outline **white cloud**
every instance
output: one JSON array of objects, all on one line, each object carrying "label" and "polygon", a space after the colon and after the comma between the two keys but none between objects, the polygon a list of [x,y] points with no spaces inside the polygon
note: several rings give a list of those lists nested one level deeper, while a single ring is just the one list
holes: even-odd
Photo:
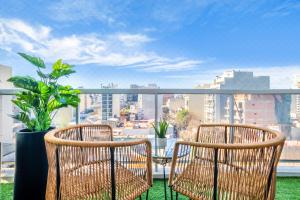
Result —
[{"label": "white cloud", "polygon": [[204,61],[194,60],[179,59],[181,58],[175,59],[168,59],[160,57],[157,57],[157,58],[148,63],[138,64],[137,67],[139,67],[145,70],[146,71],[152,72],[165,71],[176,71],[193,69],[202,64],[203,62]]},{"label": "white cloud", "polygon": [[0,18],[0,48],[9,51],[17,52],[22,51],[46,58],[47,61],[53,61],[59,58],[62,58],[66,61],[75,64],[97,64],[106,66],[129,67],[140,69],[153,72],[164,71],[171,71],[191,69],[201,64],[202,61],[183,58],[175,58],[173,59],[161,56],[154,52],[146,51],[144,47],[145,44],[152,41],[153,39],[143,34],[120,33],[107,35],[92,34],[76,35],[70,35],[62,37],[56,37],[52,34],[52,30],[50,27],[39,25],[34,26],[18,19],[8,19]]},{"label": "white cloud", "polygon": [[120,40],[124,45],[129,46],[134,46],[145,43],[152,41],[154,39],[149,38],[148,36],[141,34],[133,34],[121,33],[116,35],[119,41]]}]

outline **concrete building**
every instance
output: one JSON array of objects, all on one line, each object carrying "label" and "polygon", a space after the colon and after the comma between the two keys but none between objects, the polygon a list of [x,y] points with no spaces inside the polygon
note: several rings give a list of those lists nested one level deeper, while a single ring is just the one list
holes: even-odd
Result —
[{"label": "concrete building", "polygon": [[172,94],[163,94],[163,105],[166,105],[167,101],[170,99],[174,98],[176,95]]},{"label": "concrete building", "polygon": [[80,117],[80,121],[84,123],[101,123],[102,113],[101,114],[102,110],[101,108],[102,96],[99,94],[80,94],[80,102],[79,107]]},{"label": "concrete building", "polygon": [[73,120],[73,116],[75,115],[75,111],[70,105],[69,107],[61,108],[58,110],[54,118],[53,119],[53,124],[54,124],[56,128],[61,128],[66,127],[73,123],[74,124],[75,124],[75,120]]},{"label": "concrete building", "polygon": [[[249,72],[239,71],[231,70],[233,71],[225,71],[221,76],[217,76],[213,83],[209,85],[209,89],[246,89],[250,90],[265,89],[270,89],[270,76],[254,76],[253,72]],[[228,95],[206,95],[204,101],[205,108],[204,109],[204,121],[209,123],[220,122],[228,122],[226,116],[227,112],[225,108],[227,103]]]},{"label": "concrete building", "polygon": [[95,104],[95,100],[96,96],[95,94],[80,94],[80,101],[79,110],[82,114],[82,112],[86,112],[90,109],[91,109],[93,104]]},{"label": "concrete building", "polygon": [[[7,96],[1,95],[0,98],[0,142],[7,143],[13,143],[13,128],[14,126],[13,119],[8,115],[13,113],[13,106],[11,100],[12,100],[12,96]],[[6,66],[0,65],[0,89],[9,89],[13,87],[11,83],[7,82],[7,78],[8,80],[12,75],[12,68]]]},{"label": "concrete building", "polygon": [[[251,124],[256,124],[260,126],[264,126],[264,127],[272,125],[277,124],[277,121],[275,109],[275,99],[273,95],[253,95],[242,94],[238,95],[235,95],[234,114],[234,123]],[[229,112],[227,112],[226,119],[227,117],[227,121],[229,121]],[[229,110],[229,106],[227,106],[226,109]]]},{"label": "concrete building", "polygon": [[[154,95],[140,94],[138,96],[138,104],[139,112],[140,112],[142,116],[141,117],[142,119],[147,120],[154,119],[155,117],[155,97]],[[158,117],[160,118],[162,113],[163,97],[163,95],[158,95],[157,109],[158,113]],[[150,84],[147,86],[140,86],[141,89],[158,89],[159,87],[155,84]]]},{"label": "concrete building", "polygon": [[[102,94],[100,99],[101,119],[102,121],[106,121],[111,118],[116,118],[120,117],[120,95],[118,94]],[[112,89],[117,88],[117,85],[116,85],[112,83],[105,86],[106,85],[101,85],[101,89]]]},{"label": "concrete building", "polygon": [[176,114],[177,111],[184,109],[186,105],[185,104],[185,98],[182,96],[178,96],[171,98],[166,101],[166,105],[169,110],[170,115],[172,115]]},{"label": "concrete building", "polygon": [[[127,97],[127,101],[128,103],[137,102],[138,100],[138,94],[127,94],[126,97]],[[136,84],[131,84],[130,87],[130,89],[139,89],[143,86],[140,86]]]},{"label": "concrete building", "polygon": [[[205,110],[207,106],[205,103],[205,101],[206,95],[192,94],[188,94],[190,95],[185,95],[185,109],[187,109],[188,110],[191,117],[191,120],[200,122],[204,122],[205,120]],[[196,87],[194,88],[197,89],[206,89],[210,88],[210,84],[203,84]]]},{"label": "concrete building", "polygon": [[[293,108],[292,112],[294,112],[296,118],[299,119],[300,117],[300,95],[294,95],[293,98],[293,104],[292,108]],[[299,89],[300,89],[300,75],[296,75],[294,78],[294,87],[292,88]]]}]

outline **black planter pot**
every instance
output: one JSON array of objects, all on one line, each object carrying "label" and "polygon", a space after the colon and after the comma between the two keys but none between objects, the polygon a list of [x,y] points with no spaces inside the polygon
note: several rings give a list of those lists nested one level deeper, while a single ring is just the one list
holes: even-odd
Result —
[{"label": "black planter pot", "polygon": [[45,145],[44,136],[48,131],[40,132],[29,132],[25,128],[16,134],[16,156],[15,165],[14,188],[14,200],[45,200],[45,195],[47,180],[48,168],[48,164]]}]

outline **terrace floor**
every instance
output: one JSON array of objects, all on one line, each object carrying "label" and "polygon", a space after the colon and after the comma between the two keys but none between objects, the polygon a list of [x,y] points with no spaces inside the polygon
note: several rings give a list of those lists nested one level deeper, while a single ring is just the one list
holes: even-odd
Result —
[{"label": "terrace floor", "polygon": [[[277,190],[276,199],[279,200],[300,200],[300,178],[288,177],[278,177],[277,180]],[[163,182],[162,180],[155,180],[154,182],[154,186],[151,188],[150,193],[150,198],[148,199],[164,199]],[[0,187],[0,199],[3,200],[12,200],[13,186],[13,184],[1,184]],[[179,199],[182,200],[188,199],[188,198],[180,196],[179,195]],[[170,195],[168,192],[168,197],[170,197]]]}]

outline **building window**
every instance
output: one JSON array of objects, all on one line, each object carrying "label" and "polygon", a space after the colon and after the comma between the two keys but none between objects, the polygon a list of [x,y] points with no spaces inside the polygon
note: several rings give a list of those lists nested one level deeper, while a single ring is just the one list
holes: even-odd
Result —
[{"label": "building window", "polygon": [[239,107],[241,110],[243,106],[242,102],[239,102],[238,106],[239,104],[238,108]]}]

